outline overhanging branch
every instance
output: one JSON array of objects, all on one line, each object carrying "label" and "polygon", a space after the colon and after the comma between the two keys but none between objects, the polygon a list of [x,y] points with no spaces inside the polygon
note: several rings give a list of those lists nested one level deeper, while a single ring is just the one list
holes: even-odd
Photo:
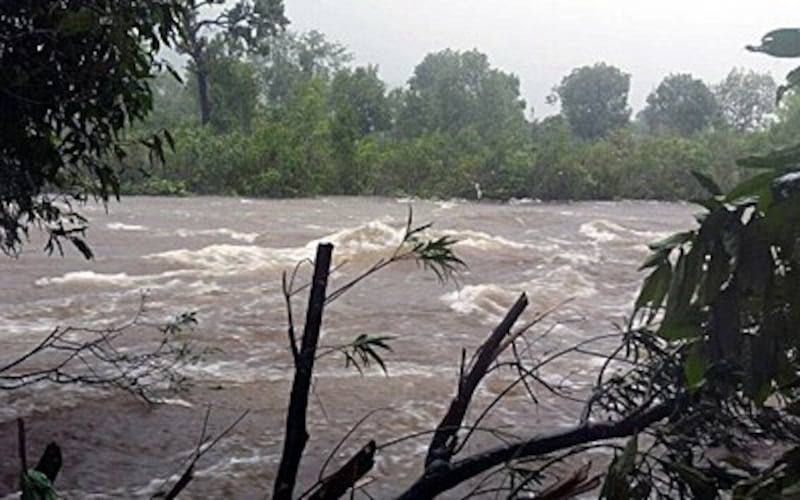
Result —
[{"label": "overhanging branch", "polygon": [[670,416],[678,406],[675,401],[662,403],[617,422],[608,422],[583,424],[568,430],[534,438],[514,444],[491,449],[471,456],[451,464],[443,463],[438,467],[428,468],[423,475],[405,492],[399,496],[398,500],[417,500],[430,499],[480,474],[509,461],[540,456],[579,445],[605,440],[630,436],[651,425]]}]

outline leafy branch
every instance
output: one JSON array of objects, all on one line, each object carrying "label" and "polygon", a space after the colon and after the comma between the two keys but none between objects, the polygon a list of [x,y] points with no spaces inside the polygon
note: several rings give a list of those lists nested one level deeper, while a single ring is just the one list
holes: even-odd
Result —
[{"label": "leafy branch", "polygon": [[363,370],[369,367],[372,362],[378,364],[384,373],[389,374],[382,356],[379,351],[392,351],[391,346],[387,343],[397,338],[392,336],[371,336],[367,334],[360,334],[351,342],[345,344],[332,346],[322,346],[317,356],[318,359],[334,353],[341,353],[345,358],[345,368],[352,366],[357,369],[359,373],[363,375]]}]

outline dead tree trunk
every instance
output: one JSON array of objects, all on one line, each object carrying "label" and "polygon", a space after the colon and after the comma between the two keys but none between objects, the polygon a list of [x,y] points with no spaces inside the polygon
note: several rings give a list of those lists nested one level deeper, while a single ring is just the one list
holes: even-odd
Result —
[{"label": "dead tree trunk", "polygon": [[275,482],[273,496],[274,500],[291,500],[301,459],[309,436],[306,425],[308,400],[322,319],[333,248],[332,244],[320,244],[317,249],[314,271],[306,314],[306,320],[299,355],[295,360],[295,372],[287,415],[286,428],[283,451],[277,477]]}]

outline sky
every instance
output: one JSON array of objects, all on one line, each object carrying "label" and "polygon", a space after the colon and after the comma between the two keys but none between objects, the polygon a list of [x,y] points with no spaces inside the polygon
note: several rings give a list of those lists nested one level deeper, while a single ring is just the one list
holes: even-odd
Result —
[{"label": "sky", "polygon": [[447,48],[466,50],[475,48],[489,55],[490,64],[520,77],[523,97],[534,110],[534,116],[541,117],[558,112],[558,107],[546,104],[546,96],[574,68],[602,61],[616,66],[632,75],[630,101],[635,111],[642,108],[649,93],[670,73],[690,73],[709,83],[719,82],[734,66],[771,72],[779,83],[798,62],[794,59],[778,59],[744,50],[746,44],[758,44],[765,32],[782,27],[800,27],[800,3],[796,0],[675,0],[667,1],[633,0],[285,0],[286,12],[295,31],[317,30],[348,47],[355,57],[354,64],[377,64],[382,78],[391,86],[403,86],[425,54]]}]

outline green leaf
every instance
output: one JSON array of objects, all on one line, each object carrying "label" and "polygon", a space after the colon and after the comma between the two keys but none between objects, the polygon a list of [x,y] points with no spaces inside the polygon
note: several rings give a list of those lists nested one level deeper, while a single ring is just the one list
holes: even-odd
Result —
[{"label": "green leaf", "polygon": [[684,363],[684,374],[686,378],[687,385],[691,391],[698,390],[704,379],[706,371],[706,367],[702,353],[701,344],[698,342],[693,344],[687,357]]},{"label": "green leaf", "polygon": [[609,466],[603,486],[599,497],[608,500],[629,500],[634,497],[631,485],[630,475],[634,469],[638,452],[638,435],[634,435],[627,443],[622,453],[618,455],[614,458]]},{"label": "green leaf", "polygon": [[784,28],[775,30],[769,32],[762,38],[760,46],[746,46],[747,49],[754,52],[761,52],[775,57],[788,58],[800,57],[800,29],[790,28]]},{"label": "green leaf", "polygon": [[695,233],[694,231],[686,231],[682,232],[676,233],[668,237],[653,243],[649,244],[649,248],[654,251],[666,250],[670,250],[679,246],[691,240]]},{"label": "green leaf", "polygon": [[711,254],[710,259],[706,264],[706,270],[702,286],[701,299],[704,304],[709,304],[716,299],[720,292],[722,287],[731,277],[731,269],[730,256],[717,246]]},{"label": "green leaf", "polygon": [[669,460],[664,460],[663,463],[665,467],[677,473],[681,480],[689,486],[694,498],[701,500],[712,500],[717,498],[717,489],[712,479],[700,470],[687,464]]},{"label": "green leaf", "polygon": [[57,25],[57,31],[67,36],[71,36],[86,32],[92,29],[96,22],[95,16],[91,10],[87,8],[80,8],[79,10],[66,12]]},{"label": "green leaf", "polygon": [[775,172],[764,172],[740,183],[725,196],[724,201],[730,203],[739,202],[744,199],[756,199],[765,192],[769,192],[771,183],[775,176]]},{"label": "green leaf", "polygon": [[721,195],[723,191],[713,179],[709,176],[698,171],[691,171],[692,176],[700,183],[703,188],[707,190],[710,194],[716,196]]},{"label": "green leaf", "polygon": [[680,323],[674,322],[664,322],[658,330],[657,335],[667,340],[674,341],[678,340],[695,339],[700,337],[701,333],[698,325],[694,323],[684,322]]},{"label": "green leaf", "polygon": [[30,469],[21,475],[21,481],[22,500],[57,500],[57,494],[50,480],[41,472],[34,469]]},{"label": "green leaf", "polygon": [[655,252],[648,256],[638,269],[639,271],[653,267],[659,266],[667,260],[669,253],[669,249],[663,249]]},{"label": "green leaf", "polygon": [[691,306],[695,291],[700,281],[702,272],[702,260],[703,254],[699,245],[695,245],[687,252],[681,250],[673,269],[666,307],[664,322],[682,324],[688,322],[694,322],[694,312]]},{"label": "green leaf", "polygon": [[635,312],[644,307],[648,307],[654,310],[660,307],[668,291],[671,279],[671,267],[669,262],[663,262],[646,278],[635,304]]},{"label": "green leaf", "polygon": [[777,90],[776,97],[776,105],[779,105],[785,93],[794,88],[800,85],[800,66],[788,73],[786,79],[788,84],[784,85],[780,85]]},{"label": "green leaf", "polygon": [[751,156],[739,159],[736,163],[740,166],[747,168],[766,169],[777,169],[788,168],[800,164],[800,144],[776,150],[764,155]]}]

